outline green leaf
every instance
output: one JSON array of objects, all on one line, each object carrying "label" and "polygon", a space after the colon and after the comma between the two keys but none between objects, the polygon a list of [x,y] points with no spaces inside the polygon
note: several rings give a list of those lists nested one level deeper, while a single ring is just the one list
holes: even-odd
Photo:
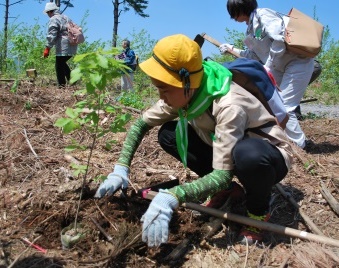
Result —
[{"label": "green leaf", "polygon": [[86,90],[88,94],[94,94],[95,92],[96,87],[90,83],[86,83]]},{"label": "green leaf", "polygon": [[105,57],[99,54],[97,55],[98,65],[105,69],[109,68],[108,67],[108,59]]},{"label": "green leaf", "polygon": [[87,115],[86,118],[87,119],[90,121],[93,121],[93,124],[96,125],[97,125],[99,121],[99,117],[96,111],[93,111]]},{"label": "green leaf", "polygon": [[110,105],[108,105],[107,107],[106,105],[105,111],[108,113],[115,113],[116,111],[115,107]]},{"label": "green leaf", "polygon": [[105,147],[106,150],[111,150],[113,146],[113,145],[117,144],[117,141],[115,140],[110,140],[106,142]]},{"label": "green leaf", "polygon": [[69,82],[71,84],[81,79],[82,75],[80,68],[77,68],[71,71],[71,78]]},{"label": "green leaf", "polygon": [[72,94],[76,96],[77,95],[83,95],[87,93],[86,89],[79,89],[81,90],[77,90]]},{"label": "green leaf", "polygon": [[101,175],[97,176],[95,179],[94,177],[94,181],[97,181],[102,182],[107,179],[107,176]]},{"label": "green leaf", "polygon": [[71,121],[73,120],[69,118],[59,118],[59,120],[58,118],[54,124],[54,126],[62,128],[63,127]]},{"label": "green leaf", "polygon": [[92,85],[95,86],[97,86],[100,82],[102,78],[102,75],[98,73],[97,73],[90,74],[90,78],[89,76]]},{"label": "green leaf", "polygon": [[83,109],[84,108],[88,105],[88,101],[86,100],[82,100],[84,101],[80,101],[75,104],[77,108]]},{"label": "green leaf", "polygon": [[86,166],[88,165],[78,165],[74,163],[71,163],[71,166],[74,170],[73,174],[76,176],[78,176],[80,174],[85,174],[88,167]]},{"label": "green leaf", "polygon": [[131,118],[131,115],[129,114],[124,114],[116,117],[114,121],[112,123],[110,127],[110,130],[114,133],[121,132],[125,132],[126,130],[125,126]]},{"label": "green leaf", "polygon": [[79,110],[77,109],[73,109],[69,107],[67,107],[65,113],[65,114],[71,118],[73,118],[73,119],[78,117],[79,115]]},{"label": "green leaf", "polygon": [[85,54],[78,54],[74,57],[74,61],[76,62],[80,62],[81,61],[91,53],[87,53]]},{"label": "green leaf", "polygon": [[86,146],[82,146],[77,144],[71,144],[73,145],[69,145],[65,147],[65,151],[68,152],[69,152],[76,150],[80,150],[78,149],[82,150],[85,150],[86,148]]},{"label": "green leaf", "polygon": [[19,80],[15,80],[12,86],[11,87],[10,91],[13,93],[16,93],[17,91],[18,86],[19,84]]},{"label": "green leaf", "polygon": [[68,134],[74,131],[75,130],[80,128],[80,126],[77,122],[71,121],[68,122],[68,123],[64,125],[63,130],[64,133],[67,134]]}]

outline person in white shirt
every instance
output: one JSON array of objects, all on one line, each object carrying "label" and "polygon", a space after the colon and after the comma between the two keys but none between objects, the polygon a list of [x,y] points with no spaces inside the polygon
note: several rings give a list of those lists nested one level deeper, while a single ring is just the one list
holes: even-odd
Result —
[{"label": "person in white shirt", "polygon": [[300,103],[312,75],[314,68],[314,58],[302,57],[287,50],[284,40],[285,23],[283,17],[276,11],[266,8],[258,8],[257,0],[227,0],[227,9],[232,19],[240,23],[244,22],[248,25],[244,42],[246,49],[242,50],[234,47],[230,44],[222,44],[219,48],[221,53],[223,54],[230,50],[237,52],[240,56],[260,61],[264,66],[274,77],[281,91],[281,95],[289,117],[285,130],[287,135],[295,144],[304,149],[306,144],[306,137],[298,121],[295,110]]}]

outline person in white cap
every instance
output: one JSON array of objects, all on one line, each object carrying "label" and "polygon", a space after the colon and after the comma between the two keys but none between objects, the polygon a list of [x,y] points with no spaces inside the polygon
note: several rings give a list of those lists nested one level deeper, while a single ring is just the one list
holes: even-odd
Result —
[{"label": "person in white cap", "polygon": [[[113,171],[99,187],[95,195],[97,199],[128,187],[130,167],[134,154],[146,133],[153,127],[162,125],[157,136],[161,146],[166,152],[182,162],[184,166],[198,174],[200,178],[194,181],[165,190],[161,189],[152,201],[148,209],[141,219],[143,223],[142,240],[150,246],[157,246],[168,241],[169,225],[173,211],[181,204],[187,202],[197,202],[207,200],[205,206],[218,208],[230,197],[239,198],[243,193],[242,187],[232,180],[235,174],[246,191],[248,217],[262,221],[267,221],[269,217],[269,204],[272,187],[286,176],[293,160],[292,150],[283,129],[278,125],[274,116],[267,110],[262,102],[248,91],[232,81],[232,73],[222,65],[213,61],[203,61],[199,44],[184,35],[179,34],[162,38],[154,47],[152,56],[140,64],[140,69],[150,77],[154,86],[158,89],[160,100],[147,110],[134,123],[128,132],[119,157]],[[262,230],[244,226],[238,238],[241,243],[253,243],[263,241]],[[263,75],[268,76],[263,66],[254,60]],[[256,130],[261,129],[260,134],[255,134]]]},{"label": "person in white cap", "polygon": [[59,9],[55,3],[49,2],[45,5],[44,13],[46,13],[49,17],[47,36],[46,39],[47,39],[46,46],[43,53],[43,58],[49,57],[51,48],[55,45],[55,52],[56,58],[55,67],[57,79],[58,87],[64,89],[67,83],[70,79],[70,75],[71,71],[67,63],[70,58],[76,54],[77,50],[77,45],[71,45],[68,38],[67,26],[66,26],[69,19],[68,17],[60,13]]}]

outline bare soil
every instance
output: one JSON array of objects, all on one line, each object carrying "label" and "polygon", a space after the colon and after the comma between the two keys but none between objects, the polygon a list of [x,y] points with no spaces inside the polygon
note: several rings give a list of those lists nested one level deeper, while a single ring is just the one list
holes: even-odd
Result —
[{"label": "bare soil", "polygon": [[[193,172],[186,173],[179,162],[162,151],[157,142],[157,128],[151,130],[137,151],[132,164],[131,177],[133,184],[124,197],[118,192],[113,196],[97,200],[92,197],[99,184],[95,177],[109,174],[119,154],[125,133],[109,134],[98,141],[94,148],[87,180],[83,186],[83,176],[74,176],[70,166],[72,161],[86,165],[89,151],[75,151],[67,155],[64,150],[73,137],[88,147],[93,142],[89,133],[81,132],[65,135],[53,125],[56,119],[64,115],[65,108],[71,106],[79,100],[72,95],[74,88],[60,90],[52,86],[47,88],[23,83],[15,94],[10,92],[10,86],[3,83],[0,88],[0,267],[133,267],[328,267],[339,267],[339,248],[313,240],[296,238],[273,231],[265,233],[265,242],[261,245],[245,246],[235,243],[235,238],[240,225],[226,220],[221,229],[207,239],[205,226],[212,219],[206,215],[202,215],[180,207],[174,214],[171,222],[169,243],[156,249],[149,249],[141,240],[141,217],[148,207],[149,201],[134,194],[136,189],[169,180],[171,174],[183,183],[197,178]],[[335,200],[339,201],[339,133],[339,119],[306,119],[300,123],[307,135],[314,143],[307,152],[295,148],[295,163],[293,169],[282,182],[282,187],[299,205],[302,212],[308,216],[326,238],[339,239],[339,218],[335,210],[324,197],[321,187],[326,187]],[[270,223],[312,233],[297,209],[291,202],[283,197],[278,189],[274,188]],[[77,221],[84,235],[71,249],[63,248],[61,242],[61,231],[74,222],[82,187],[80,210]],[[116,145],[110,150],[105,149],[105,140],[116,139]],[[235,213],[242,213],[245,204],[239,203],[230,210]],[[37,250],[22,239],[27,239],[43,249]],[[139,114],[127,109],[135,118]],[[104,113],[100,119],[106,121]],[[110,118],[102,126],[108,125]]]}]

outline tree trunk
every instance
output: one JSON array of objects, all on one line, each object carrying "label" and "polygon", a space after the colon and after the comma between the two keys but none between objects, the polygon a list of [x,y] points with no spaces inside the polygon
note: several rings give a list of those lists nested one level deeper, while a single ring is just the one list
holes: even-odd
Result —
[{"label": "tree trunk", "polygon": [[1,56],[1,63],[0,61],[1,67],[0,65],[1,72],[5,70],[6,69],[6,65],[5,62],[7,58],[8,39],[8,22],[9,16],[8,18],[9,11],[9,7],[12,5],[17,4],[24,1],[25,0],[20,0],[14,3],[10,4],[10,0],[6,0],[5,3],[5,12],[4,29],[4,33],[3,48],[3,52]]},{"label": "tree trunk", "polygon": [[5,14],[4,27],[4,31],[3,48],[3,52],[1,56],[1,72],[3,72],[6,68],[5,63],[6,57],[7,59],[8,35],[8,23],[9,5],[9,0],[6,0],[5,5]]},{"label": "tree trunk", "polygon": [[114,19],[113,29],[112,42],[112,46],[115,47],[117,46],[117,37],[119,18],[119,1],[117,0],[112,0],[112,2],[114,7],[113,11]]}]

